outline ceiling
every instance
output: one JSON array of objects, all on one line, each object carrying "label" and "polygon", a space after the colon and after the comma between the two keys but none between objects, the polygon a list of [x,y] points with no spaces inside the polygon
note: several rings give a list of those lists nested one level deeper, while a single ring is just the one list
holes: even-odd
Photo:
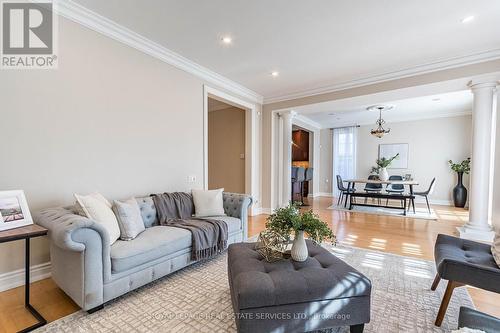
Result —
[{"label": "ceiling", "polygon": [[[209,1],[189,0],[152,0],[148,1],[130,0],[75,0],[80,4],[207,68],[212,70],[262,95],[267,99],[344,83],[451,59],[461,62],[461,57],[482,54],[500,54],[500,0],[426,0],[412,1],[390,0],[369,1],[363,0],[311,0],[307,1],[291,0],[213,0]],[[221,36],[232,36],[232,45],[222,45]],[[475,20],[465,24],[460,19],[474,14]],[[279,71],[279,77],[271,77],[271,71]]]},{"label": "ceiling", "polygon": [[[392,101],[381,104],[394,106],[392,110],[383,111],[382,117],[387,123],[405,121],[471,114],[473,97],[470,90],[454,92]],[[301,115],[317,123],[323,128],[374,124],[379,115],[377,111],[369,111],[365,109],[372,104],[362,105],[357,104],[353,101],[352,105],[344,102],[341,108],[336,108],[333,103],[326,105],[322,105],[320,109],[316,112],[312,111],[313,105],[295,109],[299,113],[307,112]]]}]

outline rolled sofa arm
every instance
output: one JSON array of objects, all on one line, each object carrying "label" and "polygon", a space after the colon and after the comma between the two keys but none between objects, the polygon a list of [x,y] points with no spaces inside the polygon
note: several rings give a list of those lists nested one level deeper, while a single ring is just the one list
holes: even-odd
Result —
[{"label": "rolled sofa arm", "polygon": [[88,310],[104,304],[103,285],[111,279],[110,241],[108,232],[99,224],[87,218],[74,214],[71,210],[64,208],[49,208],[41,211],[35,215],[35,222],[49,229],[51,265],[52,269],[52,277],[61,289],[67,294],[84,310]]},{"label": "rolled sofa arm", "polygon": [[223,204],[224,210],[227,215],[233,217],[238,218],[242,221],[243,237],[245,241],[248,237],[248,209],[251,205],[253,201],[251,196],[245,194],[231,193],[227,192],[223,192]]},{"label": "rolled sofa arm", "polygon": [[103,245],[110,246],[109,234],[107,232],[104,227],[91,220],[88,218],[75,214],[71,210],[64,208],[48,208],[37,213],[34,218],[35,222],[49,230],[49,236],[52,242],[60,248],[66,250],[81,252],[85,250],[85,244],[74,240],[73,237],[74,233],[79,229],[87,228],[95,230],[101,237]]}]

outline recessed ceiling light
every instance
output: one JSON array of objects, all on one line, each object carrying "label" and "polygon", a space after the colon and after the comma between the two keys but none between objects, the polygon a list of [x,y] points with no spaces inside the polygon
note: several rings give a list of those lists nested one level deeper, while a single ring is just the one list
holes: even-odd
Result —
[{"label": "recessed ceiling light", "polygon": [[434,98],[431,100],[436,102],[441,100],[441,98]]},{"label": "recessed ceiling light", "polygon": [[475,17],[471,15],[472,16],[468,16],[462,19],[461,22],[464,23],[468,23],[473,21]]},{"label": "recessed ceiling light", "polygon": [[228,44],[227,45],[232,43],[232,38],[229,36],[225,36],[221,38],[221,40],[224,44]]},{"label": "recessed ceiling light", "polygon": [[271,71],[271,76],[274,77],[278,77],[279,76],[279,72],[275,71],[273,71],[272,73]]}]

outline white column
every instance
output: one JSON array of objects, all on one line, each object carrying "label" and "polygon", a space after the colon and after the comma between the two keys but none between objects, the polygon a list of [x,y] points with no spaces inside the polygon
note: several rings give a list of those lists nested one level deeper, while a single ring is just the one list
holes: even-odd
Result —
[{"label": "white column", "polygon": [[473,94],[473,104],[472,121],[473,125],[472,138],[472,147],[469,204],[469,220],[464,226],[459,228],[460,236],[463,238],[485,241],[492,241],[494,234],[491,227],[492,204],[493,182],[492,184],[495,143],[495,131],[497,107],[497,89],[498,81],[489,79],[489,81],[471,82],[470,87]]},{"label": "white column", "polygon": [[292,155],[292,120],[296,113],[296,112],[290,110],[290,111],[279,112],[282,122],[282,161],[281,165],[282,169],[281,175],[282,175],[281,185],[282,183],[281,203],[281,207],[288,205],[288,204],[291,199],[291,177]]}]

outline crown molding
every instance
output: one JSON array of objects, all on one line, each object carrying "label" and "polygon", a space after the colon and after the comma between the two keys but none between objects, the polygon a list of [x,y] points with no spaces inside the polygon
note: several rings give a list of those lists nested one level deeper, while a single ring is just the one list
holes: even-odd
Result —
[{"label": "crown molding", "polygon": [[[320,129],[323,127],[319,123],[303,115],[299,114],[295,115],[292,121],[293,124],[295,120],[310,126],[314,129]],[[296,124],[299,126],[302,124]]]},{"label": "crown molding", "polygon": [[[472,115],[472,110],[461,110],[459,111],[451,111],[439,114],[435,114],[429,113],[419,116],[415,115],[410,116],[406,118],[401,118],[396,120],[386,119],[388,128],[391,124],[405,122],[413,122],[415,121],[426,120],[444,118],[448,118],[455,117]],[[375,121],[361,121],[363,122],[347,123],[348,122],[336,124],[335,125],[329,124],[320,127],[320,129],[328,129],[333,127],[356,126],[367,126],[371,125],[375,126]],[[303,117],[307,117],[306,115],[302,115]]]},{"label": "crown molding", "polygon": [[306,90],[294,93],[274,96],[264,98],[264,104],[268,104],[329,93],[390,81],[439,71],[449,69],[500,59],[500,49],[493,49],[464,56],[445,59],[429,63],[411,67],[389,72],[382,73],[365,77],[328,86]]},{"label": "crown molding", "polygon": [[196,76],[203,80],[247,99],[255,103],[263,104],[263,96],[221,75],[198,64],[176,53],[113,21],[90,10],[85,7],[70,0],[58,0],[54,9],[57,14],[79,24],[138,50],[173,66]]}]

